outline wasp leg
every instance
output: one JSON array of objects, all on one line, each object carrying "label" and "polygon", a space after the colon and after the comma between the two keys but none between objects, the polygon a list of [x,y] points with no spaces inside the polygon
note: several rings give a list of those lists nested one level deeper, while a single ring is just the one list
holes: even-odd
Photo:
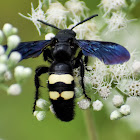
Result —
[{"label": "wasp leg", "polygon": [[43,55],[44,61],[48,61],[48,62],[52,63],[53,59],[50,49],[46,48],[48,49],[46,49],[43,51]]},{"label": "wasp leg", "polygon": [[39,95],[39,91],[40,83],[39,76],[43,74],[48,72],[49,68],[47,67],[46,67],[40,66],[42,67],[38,67],[35,72],[35,75],[34,80],[36,89],[35,98],[34,97],[35,101],[34,99],[33,113],[35,111],[36,103],[37,99],[38,101]]},{"label": "wasp leg", "polygon": [[85,71],[84,63],[81,57],[82,57],[81,53],[79,54],[78,55],[76,59],[75,57],[75,63],[74,68],[78,68],[80,65],[80,74],[81,78],[80,83],[82,87],[83,91],[83,93],[87,99],[91,100],[87,95],[85,91],[84,78],[84,73],[85,75],[84,69]]}]

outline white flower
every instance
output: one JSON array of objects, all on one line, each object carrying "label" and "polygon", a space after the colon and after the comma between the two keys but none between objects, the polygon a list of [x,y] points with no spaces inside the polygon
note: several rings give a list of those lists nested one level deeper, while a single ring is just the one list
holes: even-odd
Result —
[{"label": "white flower", "polygon": [[4,74],[7,70],[7,65],[6,65],[2,63],[0,63],[0,74]]},{"label": "white flower", "polygon": [[[99,35],[98,37],[98,32],[97,27],[94,21],[95,20],[90,20],[82,24],[77,26],[77,27],[74,28],[74,30],[76,33],[78,39],[82,39],[93,40],[100,40]],[[79,22],[80,22],[80,19],[76,20],[74,19],[70,19],[75,23],[73,24],[72,24],[68,27],[71,28]]]},{"label": "white flower", "polygon": [[104,86],[97,87],[97,91],[98,91],[100,96],[105,99],[108,98],[108,97],[111,93],[110,89],[111,90],[112,89],[111,84],[106,84],[108,85]]},{"label": "white flower", "polygon": [[0,56],[4,54],[5,52],[5,48],[4,50],[3,46],[0,45]]},{"label": "white flower", "polygon": [[130,114],[130,106],[128,105],[122,105],[120,109],[120,111],[124,116],[125,114],[125,116]]},{"label": "white flower", "polygon": [[135,60],[132,65],[133,71],[135,73],[140,73],[140,61]]},{"label": "white flower", "polygon": [[0,29],[0,45],[2,43],[4,39],[4,35],[2,31]]},{"label": "white flower", "polygon": [[126,90],[128,95],[133,96],[140,96],[140,80],[136,81],[134,80],[130,80],[127,85]]},{"label": "white flower", "polygon": [[50,40],[54,37],[56,36],[52,33],[49,33],[45,35],[45,40]]},{"label": "white flower", "polygon": [[62,26],[63,27],[65,28],[66,27],[66,23],[67,15],[68,12],[62,4],[58,2],[54,2],[56,3],[51,3],[49,7],[49,8],[46,13],[47,17],[46,18],[47,22],[54,25],[58,27],[58,28]]},{"label": "white flower", "polygon": [[124,101],[122,96],[120,95],[114,95],[113,99],[112,100],[115,107],[120,107],[123,103],[124,105]]},{"label": "white flower", "polygon": [[117,13],[113,12],[111,18],[106,20],[106,21],[108,24],[108,28],[110,32],[114,31],[118,31],[127,27],[128,20],[125,18],[126,14],[122,12],[115,12]]},{"label": "white flower", "polygon": [[66,2],[65,5],[69,11],[73,14],[74,17],[78,16],[82,16],[85,17],[84,10],[88,10],[88,9],[85,4],[85,2],[77,0],[70,0]]},{"label": "white flower", "polygon": [[13,49],[18,46],[18,45],[20,42],[20,37],[16,35],[12,35],[10,36],[9,36],[7,40],[7,44],[9,48]]},{"label": "white flower", "polygon": [[128,69],[127,63],[122,63],[124,64],[120,64],[109,66],[109,70],[108,68],[109,72],[113,73],[111,75],[113,79],[117,81],[118,82],[123,78],[127,78],[130,74],[131,73],[129,67]]},{"label": "white flower", "polygon": [[80,101],[76,103],[79,105],[79,108],[84,109],[85,109],[89,108],[90,104],[90,101],[87,99],[83,99]]},{"label": "white flower", "polygon": [[5,25],[4,23],[3,30],[4,33],[7,37],[12,34],[12,32],[13,26],[11,24],[7,23]]},{"label": "white flower", "polygon": [[19,13],[21,16],[27,19],[32,21],[36,27],[39,33],[40,36],[41,34],[40,30],[41,26],[41,24],[38,20],[37,22],[38,18],[40,20],[46,21],[45,15],[43,10],[40,8],[42,8],[42,4],[41,0],[39,0],[39,4],[37,8],[35,10],[32,3],[31,4],[31,14],[32,12],[31,16],[29,13],[28,15],[29,17],[22,15],[24,14]]},{"label": "white flower", "polygon": [[38,111],[36,115],[37,120],[40,121],[44,120],[46,116],[46,112],[44,111]]},{"label": "white flower", "polygon": [[15,51],[11,53],[9,57],[9,60],[15,63],[16,64],[20,61],[22,56],[21,55],[19,52]]},{"label": "white flower", "polygon": [[93,105],[93,110],[98,111],[100,111],[102,109],[103,105],[103,103],[101,101],[97,100],[93,102],[92,107]]},{"label": "white flower", "polygon": [[100,5],[99,6],[103,7],[104,11],[105,11],[105,15],[104,15],[105,17],[107,13],[108,15],[108,13],[112,11],[110,10],[118,10],[122,8],[127,6],[126,1],[124,0],[102,0]]},{"label": "white flower", "polygon": [[20,94],[22,90],[21,91],[21,86],[18,84],[13,84],[8,88],[7,93],[10,95],[19,95]]},{"label": "white flower", "polygon": [[112,112],[110,116],[111,121],[112,120],[116,120],[122,117],[121,113],[117,110],[116,110]]},{"label": "white flower", "polygon": [[36,103],[36,106],[42,109],[45,109],[47,105],[47,101],[43,99],[38,99]]}]

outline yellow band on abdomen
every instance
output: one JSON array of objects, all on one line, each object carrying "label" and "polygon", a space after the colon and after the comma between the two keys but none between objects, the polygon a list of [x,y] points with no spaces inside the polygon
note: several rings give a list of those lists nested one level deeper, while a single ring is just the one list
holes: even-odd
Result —
[{"label": "yellow band on abdomen", "polygon": [[51,74],[48,79],[49,83],[50,84],[54,84],[58,82],[62,82],[66,84],[71,84],[74,79],[72,75],[68,74],[60,74],[62,75],[55,74]]}]

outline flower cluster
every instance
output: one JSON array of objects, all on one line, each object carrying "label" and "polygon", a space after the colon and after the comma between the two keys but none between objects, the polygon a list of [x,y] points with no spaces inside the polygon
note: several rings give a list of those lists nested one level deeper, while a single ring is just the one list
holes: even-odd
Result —
[{"label": "flower cluster", "polygon": [[[76,95],[76,99],[78,106],[82,109],[86,109],[92,106],[94,111],[100,111],[103,107],[103,103],[101,102],[102,98],[107,100],[112,92],[118,93],[112,98],[112,104],[116,109],[111,114],[109,119],[114,120],[130,114],[130,106],[126,104],[128,98],[133,96],[140,97],[140,82],[138,78],[140,71],[140,61],[131,61],[123,64],[115,65],[108,66],[104,64],[99,60],[95,60],[93,66],[87,66],[88,71],[85,70],[85,74],[84,81],[85,82],[87,95],[91,98],[91,101],[85,99],[82,93],[82,88],[80,88],[80,83],[76,82],[77,87],[75,89]],[[39,5],[35,10],[32,3],[32,14],[28,14],[29,18],[21,14],[20,15],[32,21],[36,26],[39,33],[40,34],[45,32],[46,34],[45,38],[46,40],[50,39],[55,36],[53,30],[48,27],[47,28],[43,26],[38,20],[39,19],[54,25],[60,28],[70,28],[72,27],[83,19],[87,17],[89,10],[84,2],[79,0],[71,0],[67,1],[64,5],[57,1],[45,3],[39,0]],[[114,31],[118,31],[127,27],[128,20],[126,18],[126,13],[122,11],[124,7],[129,7],[125,0],[102,0],[100,5],[104,11],[104,15],[103,17],[106,21],[105,26],[103,23],[101,29],[96,28],[98,27],[95,21],[90,20],[74,28],[78,39],[101,40],[101,36],[99,36],[99,32],[101,34],[104,28],[107,25],[110,32]],[[43,110],[49,110],[55,114],[54,110],[52,105],[43,99],[39,99],[37,102],[37,107],[42,109],[41,111],[35,111],[33,116],[36,116],[39,121],[44,119],[46,112],[42,111]],[[79,81],[80,79],[79,69],[75,69],[74,72],[75,77],[75,81]],[[90,93],[87,89],[91,89]],[[97,96],[99,99],[98,101]]]},{"label": "flower cluster", "polygon": [[[108,27],[108,32],[117,31],[124,29],[127,27],[127,23],[131,21],[132,20],[128,20],[126,17],[126,13],[124,9],[127,9],[132,10],[129,8],[133,7],[131,5],[129,6],[126,2],[126,0],[101,0],[101,3],[99,5],[104,12],[104,16],[103,16],[105,19],[105,21]],[[134,5],[134,2],[131,1],[132,5]]]},{"label": "flower cluster", "polygon": [[[19,42],[20,44],[20,39],[18,35],[16,35],[17,31],[18,31],[17,28],[13,27],[11,24],[7,23],[3,26],[3,28],[4,29],[0,30],[0,44],[2,43],[5,38],[7,38],[7,45],[4,46],[0,45],[0,88],[6,91],[8,94],[13,95],[18,95],[22,92],[22,88],[21,87],[24,81],[31,75],[32,71],[30,68],[25,68],[22,66],[16,66],[19,61],[20,61],[22,56],[21,55],[19,52],[15,51],[11,52],[11,50],[18,46]],[[17,80],[15,81],[16,83],[8,86],[8,82],[13,79]],[[14,68],[14,73],[12,73],[12,71]]]}]

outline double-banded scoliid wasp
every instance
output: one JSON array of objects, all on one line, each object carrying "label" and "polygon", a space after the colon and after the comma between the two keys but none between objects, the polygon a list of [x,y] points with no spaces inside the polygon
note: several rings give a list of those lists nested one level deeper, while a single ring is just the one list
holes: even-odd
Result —
[{"label": "double-banded scoliid wasp", "polygon": [[[40,88],[39,76],[45,73],[49,73],[48,81],[49,97],[54,109],[56,117],[63,121],[67,121],[65,122],[71,121],[74,117],[74,106],[75,93],[74,88],[75,86],[73,74],[73,69],[80,67],[80,83],[82,87],[84,96],[89,99],[85,92],[84,79],[84,72],[85,68],[84,65],[87,65],[88,60],[88,56],[96,57],[108,65],[117,64],[122,63],[129,60],[130,56],[129,52],[122,46],[118,44],[110,42],[95,41],[87,40],[79,40],[75,38],[77,34],[73,30],[75,27],[98,15],[94,15],[80,22],[74,26],[70,29],[66,29],[62,30],[55,26],[45,22],[38,20],[40,22],[47,25],[59,30],[55,37],[50,40],[45,40],[26,42],[22,42],[14,49],[11,51],[18,51],[22,56],[21,60],[33,57],[38,57],[43,52],[44,61],[47,61],[51,63],[51,67],[42,66],[38,67],[35,72],[35,80],[34,78],[36,90],[34,105],[33,108],[33,112],[35,111],[36,103],[39,97],[39,86]],[[75,55],[79,47],[81,49],[77,56]],[[5,50],[8,47],[5,45]],[[82,57],[84,54],[84,60]]]}]

